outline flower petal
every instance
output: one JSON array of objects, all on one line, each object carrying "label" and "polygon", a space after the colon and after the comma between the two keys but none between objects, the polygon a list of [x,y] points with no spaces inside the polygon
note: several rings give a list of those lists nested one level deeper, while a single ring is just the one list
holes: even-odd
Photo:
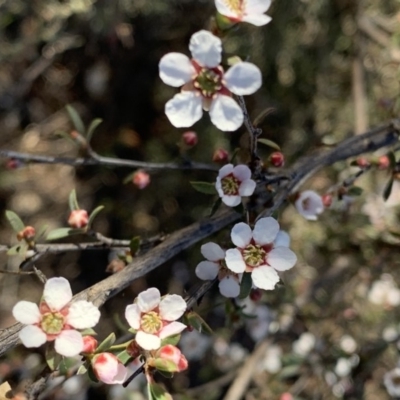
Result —
[{"label": "flower petal", "polygon": [[138,331],[135,337],[137,344],[141,347],[146,350],[157,350],[161,345],[161,339],[157,336],[156,335],[148,334],[142,331]]},{"label": "flower petal", "polygon": [[224,204],[230,207],[235,207],[241,203],[241,196],[237,195],[228,195],[222,194],[224,195],[220,196]]},{"label": "flower petal", "polygon": [[72,293],[69,281],[62,277],[57,277],[55,278],[50,278],[46,283],[44,288],[43,297],[48,306],[52,309],[57,311],[63,308],[72,298]]},{"label": "flower petal", "polygon": [[237,95],[249,95],[254,93],[261,87],[262,83],[262,77],[261,72],[259,68],[253,64],[248,62],[240,62],[229,68],[229,69],[224,75],[224,79],[226,87],[233,93]]},{"label": "flower petal", "polygon": [[165,325],[159,333],[159,336],[161,339],[181,333],[186,327],[186,325],[182,323],[175,321],[169,324]]},{"label": "flower petal", "polygon": [[189,48],[195,61],[199,63],[202,66],[212,68],[216,67],[220,64],[221,60],[222,44],[221,40],[208,31],[204,30],[201,30],[192,35],[191,40],[190,38]]},{"label": "flower petal", "polygon": [[41,314],[38,307],[35,303],[27,301],[19,301],[13,308],[12,313],[15,319],[20,322],[24,324],[34,324],[40,322],[41,318]]},{"label": "flower petal", "polygon": [[246,224],[242,222],[239,223],[234,225],[231,232],[231,239],[232,241],[235,245],[236,246],[240,248],[245,248],[250,242],[252,238],[252,231],[249,225]]},{"label": "flower petal", "polygon": [[290,238],[289,234],[285,231],[284,230],[280,230],[277,235],[274,241],[274,247],[289,247],[290,245]]},{"label": "flower petal", "polygon": [[232,173],[233,173],[234,168],[233,164],[227,164],[220,168],[218,175],[218,177],[222,179],[223,178]]},{"label": "flower petal", "polygon": [[232,18],[237,18],[241,15],[233,9],[230,5],[230,1],[228,0],[215,0],[215,5],[217,9],[218,12],[222,15]]},{"label": "flower petal", "polygon": [[251,178],[251,172],[250,168],[246,165],[241,164],[236,166],[235,166],[232,172],[233,172],[233,174],[239,181],[243,181],[247,180]]},{"label": "flower petal", "polygon": [[77,329],[82,329],[91,328],[95,326],[98,322],[100,318],[100,311],[93,303],[83,300],[71,303],[67,317],[67,323],[73,327]]},{"label": "flower petal", "polygon": [[43,344],[47,341],[47,337],[45,333],[38,327],[33,325],[28,325],[21,329],[20,334],[19,332],[19,337],[24,346],[28,348],[37,347],[41,346]]},{"label": "flower petal", "polygon": [[234,298],[240,295],[240,286],[237,280],[232,276],[228,275],[220,281],[219,286],[220,293],[225,297],[230,298]]},{"label": "flower petal", "polygon": [[286,247],[276,247],[269,252],[267,256],[267,261],[270,266],[279,271],[285,271],[293,267],[297,261],[297,257],[293,251]]},{"label": "flower petal", "polygon": [[226,253],[225,261],[228,269],[229,269],[233,272],[238,273],[242,273],[244,272],[246,268],[246,264],[245,263],[242,255],[238,249],[228,249]]},{"label": "flower petal", "polygon": [[270,217],[265,217],[267,218],[262,218],[257,221],[254,228],[253,233],[253,238],[256,243],[260,245],[264,245],[272,243],[275,239],[280,229],[279,224],[274,218]]},{"label": "flower petal", "polygon": [[240,196],[246,196],[244,197],[250,196],[253,194],[256,187],[256,183],[254,180],[250,179],[249,179],[242,182],[239,187],[239,192]]},{"label": "flower petal", "polygon": [[199,279],[204,280],[212,280],[216,278],[220,269],[219,264],[218,264],[214,262],[206,261],[201,261],[197,266],[195,270],[196,275]]},{"label": "flower petal", "polygon": [[317,220],[317,215],[321,214],[324,210],[323,202],[321,196],[315,192],[311,190],[307,190],[299,194],[299,196],[295,202],[295,206],[298,212],[304,217],[309,220]]},{"label": "flower petal", "polygon": [[136,330],[140,328],[141,318],[141,312],[138,305],[136,304],[131,304],[126,307],[125,312],[125,317],[131,327],[131,328],[136,329]]},{"label": "flower petal", "polygon": [[249,14],[262,14],[266,12],[269,8],[271,4],[271,0],[246,0],[246,13]]},{"label": "flower petal", "polygon": [[159,307],[159,312],[160,316],[163,320],[170,321],[174,321],[181,317],[186,310],[187,306],[186,302],[181,296],[174,294],[170,295],[166,295],[161,301]]},{"label": "flower petal", "polygon": [[82,335],[78,331],[74,330],[63,330],[55,340],[55,348],[56,352],[64,356],[68,357],[72,357],[78,355],[83,349],[83,344],[84,346]]},{"label": "flower petal", "polygon": [[175,87],[183,86],[183,85],[191,80],[193,76],[196,72],[189,58],[185,55],[180,53],[173,52],[167,54],[162,57],[159,63],[159,72],[161,80],[166,84]]},{"label": "flower petal", "polygon": [[92,363],[93,370],[97,378],[101,381],[107,384],[120,384],[124,382],[127,376],[128,372],[127,368],[122,364],[114,354],[108,353],[100,353],[93,358]]},{"label": "flower petal", "polygon": [[202,108],[202,99],[200,95],[193,91],[184,91],[184,92],[177,94],[170,100],[166,103],[165,108],[165,112],[169,120],[173,126],[178,127],[190,127],[195,123],[201,118],[203,113]]},{"label": "flower petal", "polygon": [[150,311],[159,306],[161,300],[161,296],[159,290],[156,288],[150,288],[145,291],[140,293],[137,297],[137,301],[136,303],[138,306],[140,311],[142,312],[146,312]]},{"label": "flower petal", "polygon": [[262,14],[248,14],[250,15],[245,15],[242,19],[243,22],[247,22],[252,24],[256,26],[262,26],[268,24],[272,19],[270,16]]},{"label": "flower petal", "polygon": [[255,268],[251,274],[252,279],[254,285],[258,288],[266,290],[274,290],[275,286],[279,281],[279,277],[277,273],[273,268],[266,266],[260,266],[262,267]]},{"label": "flower petal", "polygon": [[225,257],[225,252],[218,244],[211,242],[210,242],[201,246],[201,253],[207,260],[212,261],[216,261],[223,260]]},{"label": "flower petal", "polygon": [[217,97],[212,101],[209,113],[212,123],[219,129],[223,131],[234,131],[238,129],[242,124],[244,119],[242,110],[236,102],[230,96],[222,95],[217,95]]}]

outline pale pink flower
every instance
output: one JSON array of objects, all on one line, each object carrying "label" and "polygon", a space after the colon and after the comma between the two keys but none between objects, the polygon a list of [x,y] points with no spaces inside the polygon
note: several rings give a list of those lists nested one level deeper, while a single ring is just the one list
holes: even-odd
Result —
[{"label": "pale pink flower", "polygon": [[323,201],[321,196],[314,191],[310,190],[305,191],[300,193],[299,197],[295,200],[295,206],[297,210],[302,216],[308,220],[317,220],[317,216],[324,211],[324,206]]},{"label": "pale pink flower", "polygon": [[213,280],[218,277],[219,281],[219,288],[221,295],[230,298],[234,298],[238,296],[240,292],[239,276],[228,269],[225,264],[225,251],[217,244],[210,242],[201,246],[201,252],[207,261],[203,261],[198,264],[195,271],[198,278],[204,280]]},{"label": "pale pink flower", "polygon": [[81,333],[76,331],[94,327],[100,319],[100,311],[90,302],[83,300],[70,304],[72,297],[72,293],[69,282],[65,278],[59,277],[49,279],[45,285],[42,300],[39,307],[34,303],[27,301],[21,301],[16,304],[13,309],[13,315],[16,320],[26,325],[20,332],[19,337],[25,347],[39,347],[47,341],[55,341],[55,350],[60,354],[67,357],[71,357],[76,355],[83,351],[84,343]]},{"label": "pale pink flower", "polygon": [[234,226],[231,232],[231,240],[237,247],[226,251],[225,261],[228,268],[232,271],[239,274],[246,272],[251,273],[253,284],[258,288],[266,290],[273,290],[280,277],[276,271],[285,271],[293,267],[297,260],[296,256],[287,246],[279,246],[275,247],[274,242],[279,234],[279,223],[272,217],[258,219],[252,232],[250,226],[244,223],[239,223]]},{"label": "pale pink flower", "polygon": [[238,165],[234,167],[233,164],[227,164],[220,169],[215,186],[222,200],[227,206],[234,207],[241,203],[241,197],[251,196],[254,192],[257,183],[251,179],[251,169],[245,165]]},{"label": "pale pink flower", "polygon": [[272,18],[264,14],[269,8],[271,4],[271,0],[215,0],[215,4],[217,9],[220,14],[225,16],[235,22],[241,22],[241,21],[250,23],[256,26],[261,26],[270,22]]},{"label": "pale pink flower", "polygon": [[261,73],[258,67],[248,62],[238,62],[225,72],[221,66],[222,41],[208,31],[202,30],[192,35],[189,46],[192,55],[191,59],[184,54],[173,52],[162,57],[159,64],[160,77],[165,84],[175,87],[182,87],[182,91],[165,104],[165,113],[174,127],[190,127],[201,118],[204,110],[209,112],[212,123],[219,129],[223,131],[234,131],[242,125],[244,117],[242,109],[232,97],[232,93],[238,95],[247,95],[252,94],[260,88],[262,83]]},{"label": "pale pink flower", "polygon": [[134,303],[126,307],[125,316],[129,324],[136,332],[135,340],[139,346],[146,350],[157,350],[161,345],[161,340],[167,337],[178,334],[183,331],[187,326],[182,323],[175,321],[180,318],[186,310],[187,305],[183,298],[178,295],[168,295],[161,297],[159,290],[155,288],[151,288],[139,294]]},{"label": "pale pink flower", "polygon": [[89,217],[87,211],[82,209],[77,209],[79,210],[72,210],[68,219],[68,225],[72,227],[73,228],[78,229],[86,227],[88,223],[89,219]]},{"label": "pale pink flower", "polygon": [[146,171],[142,170],[139,170],[134,173],[132,181],[134,185],[138,187],[139,189],[143,189],[147,187],[150,183],[150,176]]},{"label": "pale pink flower", "polygon": [[105,352],[94,356],[91,362],[92,367],[97,379],[107,384],[119,384],[123,383],[126,379],[128,374],[128,370],[115,355],[111,353]]}]

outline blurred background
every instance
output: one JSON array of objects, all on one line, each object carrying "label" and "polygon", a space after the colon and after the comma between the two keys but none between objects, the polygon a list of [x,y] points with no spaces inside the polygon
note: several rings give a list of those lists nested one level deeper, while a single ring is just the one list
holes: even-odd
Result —
[{"label": "blurred background", "polygon": [[[252,319],[239,315],[237,306],[219,297],[216,289],[205,298],[199,310],[215,331],[212,337],[191,332],[184,335],[181,346],[190,362],[190,370],[165,383],[177,399],[223,399],[237,375],[237,370],[259,341],[268,337],[269,345],[254,371],[252,382],[243,399],[390,399],[393,392],[400,396],[400,377],[386,374],[398,365],[400,323],[399,214],[400,190],[395,182],[391,197],[384,203],[381,193],[389,177],[385,171],[372,171],[357,182],[365,192],[349,204],[339,204],[321,215],[318,222],[305,221],[291,205],[281,211],[279,218],[282,228],[290,233],[299,262],[283,279],[284,285],[262,296],[261,300],[244,304]],[[164,85],[158,75],[158,62],[163,55],[174,50],[189,55],[188,44],[191,34],[207,26],[216,9],[212,0],[34,0],[0,0],[0,149],[56,156],[82,156],[82,150],[69,136],[73,128],[64,106],[72,104],[87,125],[95,118],[104,119],[92,140],[93,149],[100,155],[155,162],[190,160],[213,164],[213,151],[222,148],[230,153],[247,142],[244,127],[233,133],[221,133],[210,122],[207,113],[193,128],[200,141],[183,155],[178,145],[185,130],[172,127],[164,113],[164,105],[178,90]],[[263,88],[246,100],[252,119],[268,108],[274,108],[260,124],[264,136],[281,145],[288,165],[300,156],[338,142],[399,115],[400,7],[399,0],[275,0],[268,12],[274,20],[260,29],[243,23],[223,38],[226,56],[237,55],[258,65],[263,73]],[[141,191],[130,181],[123,183],[133,169],[90,166],[75,168],[65,165],[21,164],[3,158],[0,173],[0,211],[13,210],[30,226],[48,225],[49,229],[66,226],[69,194],[75,187],[81,207],[90,210],[101,204],[105,206],[93,228],[109,237],[126,240],[138,234],[145,239],[160,233],[170,233],[205,216],[214,202],[212,198],[194,191],[189,182],[199,180],[214,181],[215,172],[150,170],[151,184]],[[102,307],[102,321],[98,329],[100,339],[113,331],[121,335],[126,324],[117,317],[138,293],[149,286],[156,286],[163,292],[183,293],[197,282],[193,270],[201,260],[200,243],[145,277]],[[117,256],[108,250],[44,256],[36,265],[48,276],[64,276],[70,280],[75,293],[107,277],[106,266]],[[83,376],[51,382],[42,398],[57,399],[144,399],[141,377],[126,389],[91,384]],[[42,285],[34,277],[0,274],[0,329],[15,323],[9,311],[19,299],[39,301]],[[27,378],[36,378],[43,360],[42,349],[31,351],[18,347],[0,360],[0,379],[8,380],[20,395]],[[319,173],[305,184],[321,194],[353,172],[349,159]],[[16,238],[4,216],[0,220],[0,244],[15,244]],[[22,259],[0,253],[1,269],[17,271]],[[229,247],[228,230],[211,239]],[[264,146],[259,153],[266,161],[272,150]]]}]

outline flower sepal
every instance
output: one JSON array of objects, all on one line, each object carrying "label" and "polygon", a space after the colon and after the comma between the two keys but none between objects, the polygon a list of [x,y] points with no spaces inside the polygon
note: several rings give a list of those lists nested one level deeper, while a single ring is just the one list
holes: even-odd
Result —
[{"label": "flower sepal", "polygon": [[252,282],[251,273],[246,272],[244,273],[243,273],[240,285],[240,291],[239,298],[242,299],[247,298],[250,294],[252,287]]},{"label": "flower sepal", "polygon": [[178,372],[179,370],[178,366],[171,360],[169,360],[162,358],[153,358],[148,360],[148,365],[152,366],[153,367],[159,371],[170,373]]},{"label": "flower sepal", "polygon": [[54,346],[50,345],[47,345],[46,348],[45,355],[45,359],[47,364],[51,371],[54,371],[58,369],[63,359],[63,356],[56,352]]},{"label": "flower sepal", "polygon": [[115,333],[112,332],[110,335],[99,344],[96,350],[96,353],[99,353],[104,352],[110,349],[111,346],[115,343],[116,339]]},{"label": "flower sepal", "polygon": [[181,336],[181,334],[177,334],[164,338],[161,342],[161,347],[167,345],[172,345],[174,346],[178,344],[180,340]]},{"label": "flower sepal", "polygon": [[173,400],[173,398],[162,386],[154,382],[148,383],[148,391],[147,389],[149,400]]},{"label": "flower sepal", "polygon": [[189,311],[184,315],[183,320],[186,325],[190,326],[198,331],[198,332],[202,333],[213,334],[213,332],[211,328],[197,313],[193,311]]}]

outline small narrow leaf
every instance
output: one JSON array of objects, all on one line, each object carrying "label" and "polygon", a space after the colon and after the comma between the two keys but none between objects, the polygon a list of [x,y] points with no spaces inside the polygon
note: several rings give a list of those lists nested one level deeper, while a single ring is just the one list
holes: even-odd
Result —
[{"label": "small narrow leaf", "polygon": [[220,198],[218,198],[218,199],[213,205],[211,209],[211,211],[209,217],[212,217],[216,212],[218,210],[222,203],[222,199]]},{"label": "small narrow leaf", "polygon": [[44,235],[47,229],[48,229],[48,225],[44,225],[42,226],[41,226],[36,235],[36,240],[38,240],[42,237],[44,237]]},{"label": "small narrow leaf", "polygon": [[75,189],[73,189],[70,194],[69,197],[69,207],[71,211],[77,210],[80,209],[77,199],[76,193]]},{"label": "small narrow leaf", "polygon": [[75,128],[80,134],[84,135],[85,133],[85,128],[82,120],[78,113],[71,105],[67,105],[66,108],[70,118]]},{"label": "small narrow leaf", "polygon": [[356,186],[352,186],[351,189],[350,187],[347,194],[351,196],[360,196],[362,194],[363,190],[361,187]]},{"label": "small narrow leaf", "polygon": [[86,139],[87,137],[87,142],[91,142],[90,141],[92,137],[94,132],[98,126],[102,123],[102,119],[97,118],[99,119],[94,119],[90,124],[88,129]]},{"label": "small narrow leaf", "polygon": [[125,184],[132,183],[133,177],[136,172],[137,171],[134,171],[132,172],[126,176],[123,180],[123,184]]},{"label": "small narrow leaf", "polygon": [[134,236],[130,241],[129,248],[130,246],[130,252],[133,257],[136,254],[140,247],[141,240],[139,236]]},{"label": "small narrow leaf", "polygon": [[23,222],[19,216],[14,212],[10,210],[6,210],[5,213],[7,219],[15,232],[18,233],[22,230],[23,230],[25,226]]},{"label": "small narrow leaf", "polygon": [[7,254],[9,256],[18,255],[21,249],[22,245],[23,244],[18,244],[13,246],[7,251],[6,255]]},{"label": "small narrow leaf", "polygon": [[268,139],[264,138],[259,138],[257,141],[257,142],[265,145],[279,151],[281,150],[279,146],[279,145],[272,141]]},{"label": "small narrow leaf", "polygon": [[216,187],[215,189],[215,184],[207,182],[196,182],[192,181],[190,183],[195,190],[201,193],[206,194],[214,195],[217,194]]},{"label": "small narrow leaf", "polygon": [[252,282],[251,273],[248,273],[244,272],[242,278],[240,287],[240,291],[239,298],[242,299],[243,299],[249,296],[252,286]]},{"label": "small narrow leaf", "polygon": [[101,344],[100,343],[96,350],[96,353],[100,353],[105,351],[109,349],[114,343],[116,339],[115,333],[111,333]]},{"label": "small narrow leaf", "polygon": [[383,197],[384,201],[388,200],[389,196],[390,197],[392,190],[394,180],[392,176],[391,178],[386,185],[384,190],[383,193]]},{"label": "small narrow leaf", "polygon": [[195,329],[201,333],[204,332],[210,334],[214,333],[213,332],[209,325],[205,322],[203,318],[200,317],[197,313],[193,311],[188,311],[190,312],[186,313],[184,318],[186,323],[190,326],[191,326]]},{"label": "small narrow leaf", "polygon": [[180,334],[176,334],[165,338],[161,341],[161,347],[167,345],[172,345],[176,346],[179,343],[181,336]]},{"label": "small narrow leaf", "polygon": [[95,218],[99,213],[100,212],[105,208],[103,207],[105,206],[101,205],[97,207],[96,207],[91,213],[89,217],[88,224],[89,228],[93,222]]},{"label": "small narrow leaf", "polygon": [[71,231],[74,231],[74,229],[68,228],[59,228],[49,232],[46,238],[46,240],[52,241],[50,240],[55,240],[70,236],[71,235]]},{"label": "small narrow leaf", "polygon": [[393,171],[395,169],[396,165],[396,160],[395,155],[393,151],[391,151],[387,153],[388,159],[389,157],[390,166],[390,170]]},{"label": "small narrow leaf", "polygon": [[86,373],[87,371],[87,369],[85,365],[81,365],[78,369],[76,373],[76,375],[82,375]]},{"label": "small narrow leaf", "polygon": [[49,367],[52,371],[55,371],[58,367],[62,359],[62,356],[56,352],[53,346],[48,344],[46,349],[45,356],[46,362]]},{"label": "small narrow leaf", "polygon": [[233,153],[230,160],[230,163],[234,163],[236,158],[238,154],[241,149],[240,148],[236,148]]},{"label": "small narrow leaf", "polygon": [[172,396],[160,385],[156,383],[151,383],[148,388],[148,392],[151,396],[151,400],[173,400]]},{"label": "small narrow leaf", "polygon": [[117,358],[121,361],[121,363],[125,365],[129,362],[132,361],[132,358],[126,350],[125,350],[117,354]]}]

